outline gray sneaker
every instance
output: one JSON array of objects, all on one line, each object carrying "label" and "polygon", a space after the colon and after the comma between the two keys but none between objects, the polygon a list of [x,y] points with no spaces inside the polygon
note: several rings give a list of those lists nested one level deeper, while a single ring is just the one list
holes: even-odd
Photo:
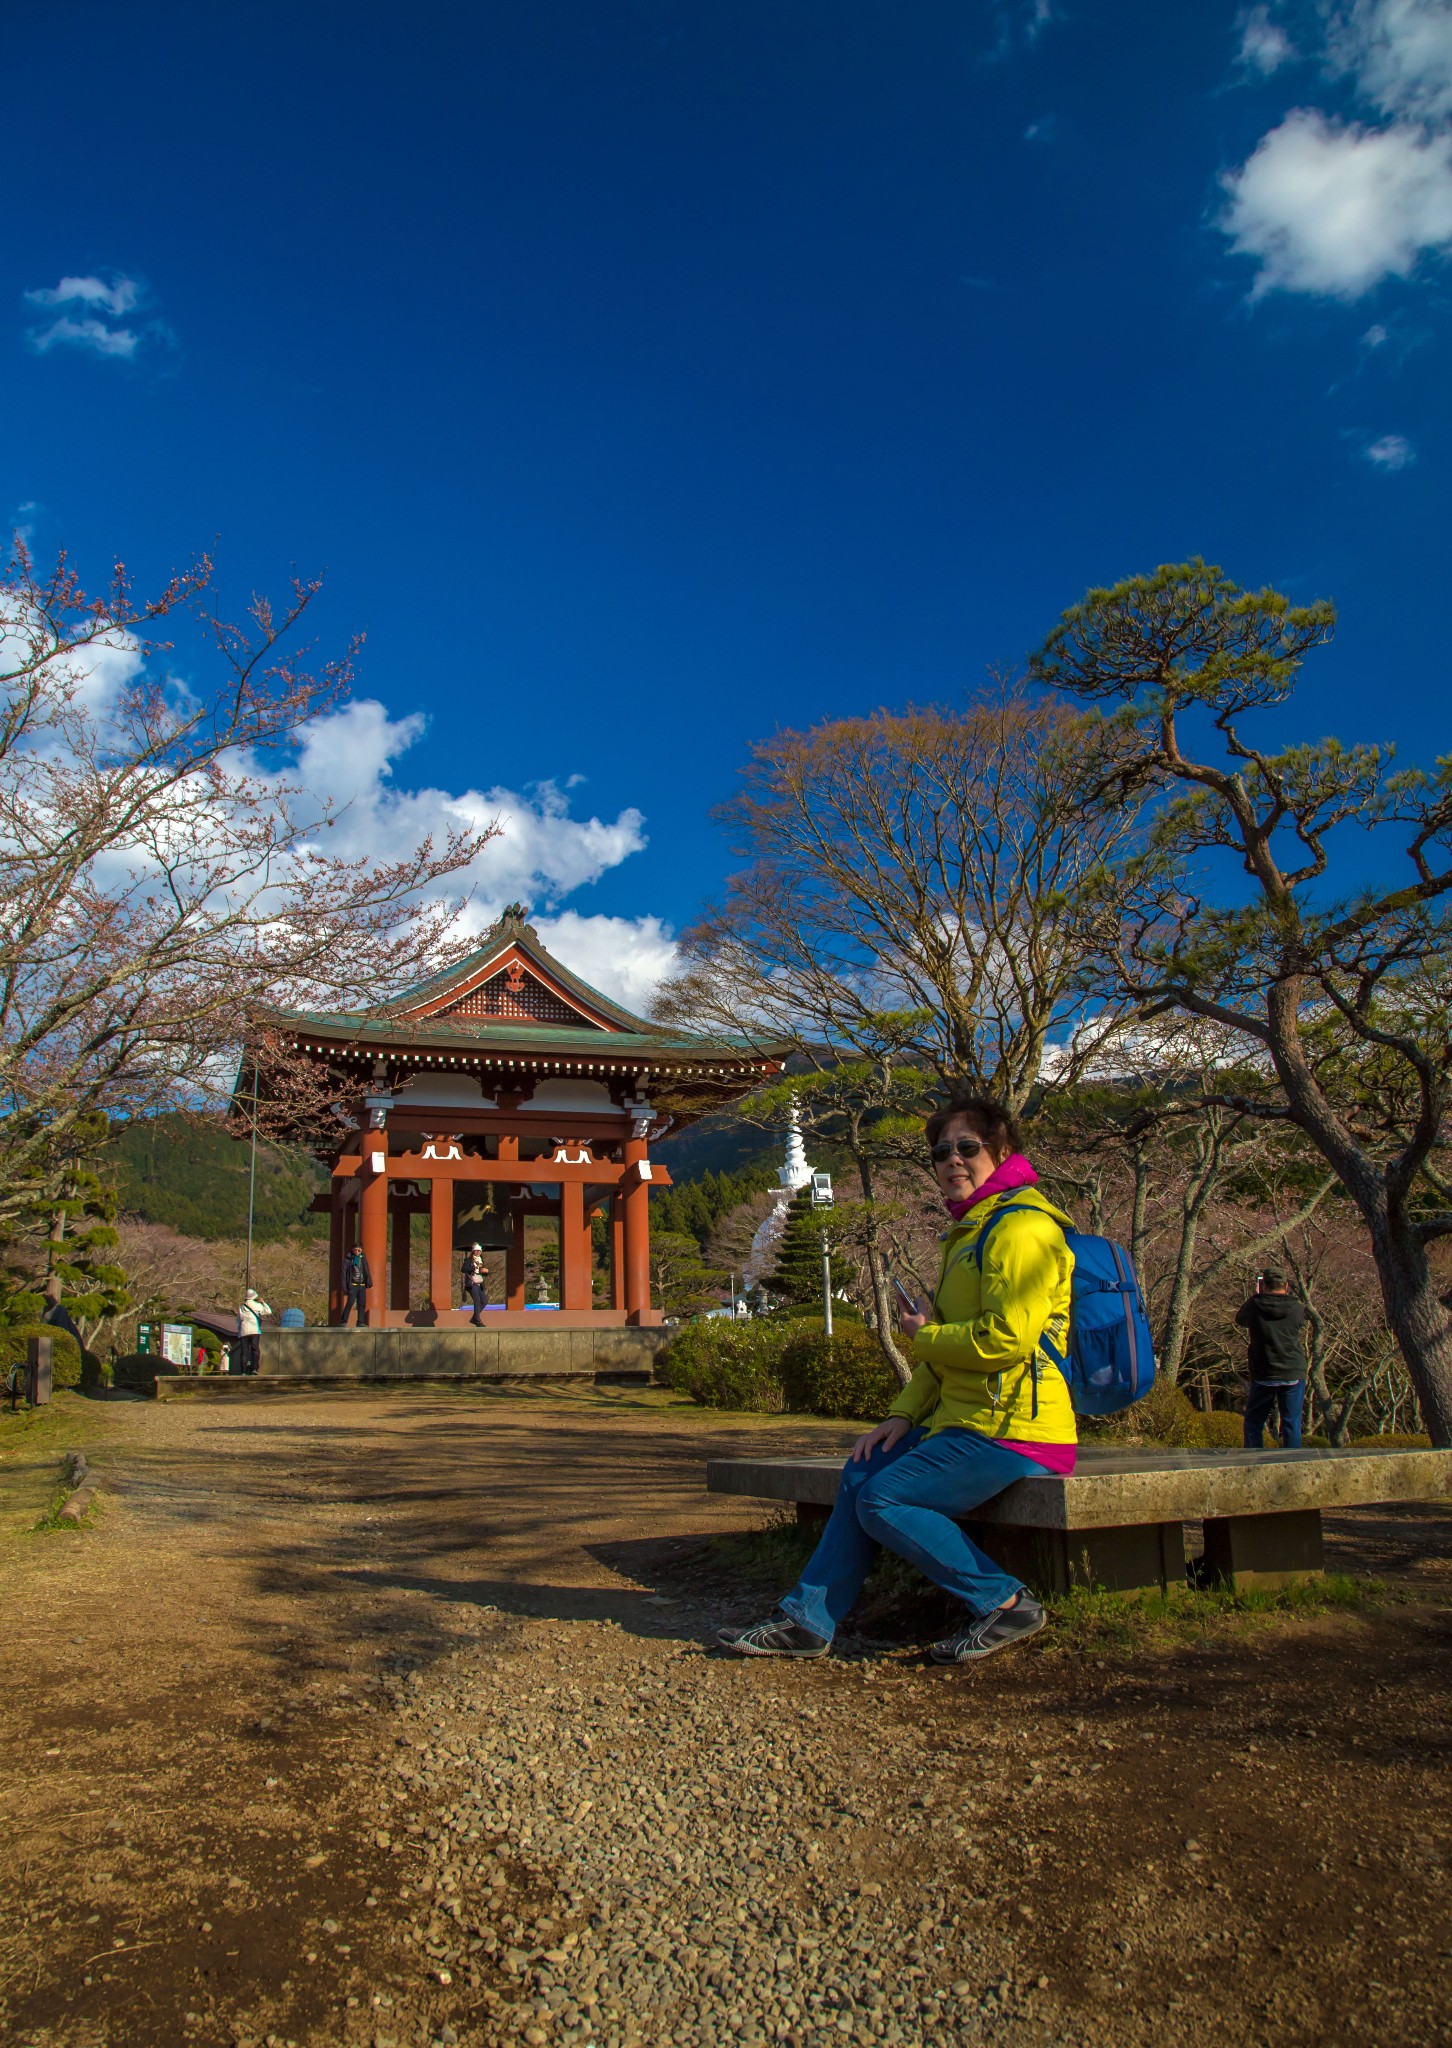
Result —
[{"label": "gray sneaker", "polygon": [[1020,1594],[1012,1606],[975,1621],[962,1631],[933,1643],[929,1653],[934,1662],[948,1664],[982,1659],[1005,1647],[1033,1636],[1045,1627],[1047,1618],[1043,1606],[1025,1591]]},{"label": "gray sneaker", "polygon": [[768,1656],[812,1658],[826,1655],[830,1649],[830,1639],[823,1638],[797,1624],[784,1614],[778,1614],[765,1621],[741,1631],[722,1630],[718,1632],[717,1643],[727,1651],[740,1656]]}]

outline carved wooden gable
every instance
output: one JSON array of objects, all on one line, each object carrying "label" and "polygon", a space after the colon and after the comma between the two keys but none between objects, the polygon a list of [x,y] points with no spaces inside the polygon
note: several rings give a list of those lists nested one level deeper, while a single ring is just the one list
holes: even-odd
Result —
[{"label": "carved wooden gable", "polygon": [[455,1000],[432,1014],[439,1018],[494,1019],[563,1026],[604,1028],[599,1020],[563,998],[520,960],[516,957]]}]

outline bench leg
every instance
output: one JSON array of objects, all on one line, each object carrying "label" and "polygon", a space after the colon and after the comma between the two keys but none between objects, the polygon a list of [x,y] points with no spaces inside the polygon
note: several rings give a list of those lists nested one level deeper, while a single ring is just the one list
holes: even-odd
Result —
[{"label": "bench leg", "polygon": [[1205,1580],[1243,1590],[1277,1590],[1321,1576],[1324,1571],[1321,1518],[1317,1509],[1206,1519],[1204,1523],[1205,1550],[1201,1573]]},{"label": "bench leg", "polygon": [[1178,1594],[1186,1589],[1183,1525],[1179,1521],[1063,1532],[966,1521],[963,1526],[974,1542],[994,1560],[1040,1595],[1063,1593],[1075,1588],[1107,1590],[1127,1594]]}]

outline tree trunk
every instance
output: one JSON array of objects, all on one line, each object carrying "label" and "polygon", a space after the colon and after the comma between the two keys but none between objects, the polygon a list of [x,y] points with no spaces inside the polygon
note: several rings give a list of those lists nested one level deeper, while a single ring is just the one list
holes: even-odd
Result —
[{"label": "tree trunk", "polygon": [[894,1299],[880,1247],[872,1240],[865,1249],[876,1317],[878,1341],[885,1357],[901,1386],[906,1387],[912,1376],[912,1369],[897,1348],[893,1337]]},{"label": "tree trunk", "polygon": [[1370,1213],[1363,1202],[1388,1320],[1410,1375],[1426,1428],[1435,1447],[1452,1447],[1452,1317],[1438,1294],[1418,1229],[1404,1214],[1398,1214],[1384,1197]]},{"label": "tree trunk", "polygon": [[1172,1383],[1177,1381],[1186,1346],[1191,1311],[1198,1291],[1193,1285],[1193,1264],[1198,1234],[1199,1207],[1186,1203],[1181,1236],[1161,1338],[1156,1347],[1156,1374]]},{"label": "tree trunk", "polygon": [[1140,1145],[1135,1147],[1133,1154],[1133,1193],[1131,1223],[1131,1257],[1137,1273],[1142,1275],[1146,1271],[1148,1241],[1147,1206],[1149,1183],[1149,1166],[1146,1146]]},{"label": "tree trunk", "polygon": [[884,1356],[901,1386],[906,1387],[912,1377],[912,1368],[905,1360],[894,1342],[895,1303],[878,1235],[874,1203],[874,1184],[871,1163],[862,1150],[856,1149],[855,1156],[863,1198],[868,1207],[869,1224],[865,1250],[877,1325],[876,1334]]}]

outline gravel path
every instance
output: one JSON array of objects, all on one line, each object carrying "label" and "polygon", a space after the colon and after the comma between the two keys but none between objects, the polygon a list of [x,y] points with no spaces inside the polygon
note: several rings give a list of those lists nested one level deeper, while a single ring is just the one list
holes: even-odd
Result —
[{"label": "gravel path", "polygon": [[[563,1633],[540,1624],[506,1627],[491,1648],[456,1654],[421,1687],[396,1686],[403,1729],[378,1814],[434,1815],[427,1873],[413,1889],[413,1937],[435,1966],[479,1991],[494,2026],[536,2042],[878,2041],[934,2044],[977,2038],[988,2022],[1030,2016],[1049,1979],[1032,1962],[1032,1946],[984,1924],[989,1897],[961,1889],[941,1850],[964,1851],[990,1789],[977,1769],[969,1797],[960,1759],[950,1753],[925,1764],[899,1723],[898,1681],[876,1679],[872,1668],[745,1667],[674,1645],[643,1646],[588,1622]],[[551,1895],[545,1910],[521,1910],[501,1873],[523,1869],[525,1894]],[[998,1892],[991,1852],[979,1857],[981,1882]],[[864,1871],[891,1869],[888,1886]]]},{"label": "gravel path", "polygon": [[1185,1644],[1077,1640],[1061,1627],[978,1670],[937,1671],[900,1644],[858,1642],[818,1663],[737,1662],[707,1651],[714,1627],[764,1606],[758,1546],[708,1541],[758,1522],[756,1506],[702,1492],[705,1458],[760,1447],[833,1449],[849,1433],[829,1424],[718,1419],[641,1402],[538,1393],[525,1397],[423,1394],[260,1403],[247,1411],[80,1404],[73,1425],[104,1485],[95,1525],[65,1537],[34,1534],[69,1428],[0,1440],[0,1570],[6,1579],[6,1744],[0,1748],[0,2043],[19,2048],[611,2048],[861,2040],[1115,2048],[1452,2043],[1445,1886],[1452,1855],[1446,1713],[1452,1646],[1449,1517],[1427,1508],[1339,1519],[1331,1546],[1342,1567],[1388,1575],[1401,1605],[1217,1629]]}]

